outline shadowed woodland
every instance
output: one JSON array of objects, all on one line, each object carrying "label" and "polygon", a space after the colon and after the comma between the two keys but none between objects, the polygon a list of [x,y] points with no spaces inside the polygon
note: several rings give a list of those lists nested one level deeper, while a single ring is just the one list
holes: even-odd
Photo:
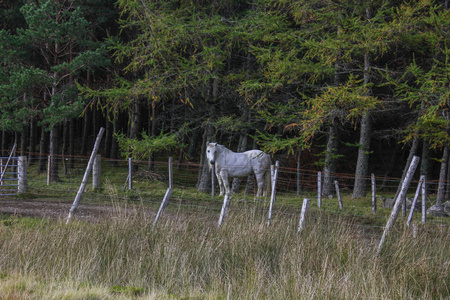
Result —
[{"label": "shadowed woodland", "polygon": [[[448,0],[412,3],[404,1],[290,1],[286,0],[226,1],[107,1],[49,1],[0,1],[0,119],[2,156],[7,155],[15,142],[21,154],[39,157],[39,171],[45,171],[47,155],[62,156],[88,155],[100,126],[107,129],[100,151],[105,158],[131,157],[147,161],[150,169],[156,158],[174,154],[179,159],[203,163],[205,142],[219,142],[238,152],[258,148],[264,150],[286,167],[324,170],[325,186],[332,187],[335,174],[339,172],[354,173],[353,198],[363,197],[370,190],[366,180],[371,174],[402,177],[413,155],[421,156],[420,173],[441,183],[438,189],[437,204],[443,204],[448,173],[449,110],[449,21]],[[209,181],[205,174],[197,187],[206,190]],[[54,162],[51,181],[58,181],[58,165]]]}]

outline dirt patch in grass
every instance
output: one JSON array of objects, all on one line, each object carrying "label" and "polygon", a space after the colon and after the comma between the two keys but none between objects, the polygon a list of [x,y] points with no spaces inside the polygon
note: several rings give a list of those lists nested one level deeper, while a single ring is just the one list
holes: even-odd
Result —
[{"label": "dirt patch in grass", "polygon": [[[72,204],[68,202],[40,201],[33,200],[33,201],[18,199],[0,199],[0,215],[8,215],[47,218],[56,219],[63,219],[67,217]],[[89,204],[84,204],[80,204],[74,218],[83,220],[94,221],[104,218],[112,217],[117,210],[111,205]]]}]

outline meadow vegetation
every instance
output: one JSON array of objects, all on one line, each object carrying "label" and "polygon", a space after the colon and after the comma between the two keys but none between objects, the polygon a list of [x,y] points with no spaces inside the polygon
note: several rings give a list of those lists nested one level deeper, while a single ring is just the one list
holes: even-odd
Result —
[{"label": "meadow vegetation", "polygon": [[[390,210],[379,207],[377,215],[372,215],[370,198],[352,199],[344,194],[344,210],[340,211],[336,199],[323,199],[321,210],[313,200],[305,228],[299,235],[297,229],[302,199],[289,193],[279,192],[271,225],[267,227],[267,201],[254,201],[250,195],[238,194],[233,196],[229,213],[221,229],[217,228],[217,224],[222,198],[200,193],[194,188],[177,186],[167,209],[157,225],[153,226],[154,217],[167,185],[164,178],[156,181],[135,177],[135,191],[123,191],[116,174],[105,168],[104,182],[102,191],[87,190],[83,203],[102,203],[113,208],[112,216],[93,222],[74,220],[65,226],[65,219],[48,219],[0,215],[0,299],[440,299],[448,299],[450,295],[450,227],[436,219],[426,224],[420,224],[420,215],[414,217],[419,229],[416,239],[401,217],[390,234],[380,256],[376,256],[376,250]],[[63,182],[49,186],[46,195],[40,179],[31,175],[29,197],[52,197],[58,201],[72,201],[67,195],[76,193],[76,181],[63,178]],[[314,194],[305,193],[304,197],[315,198]]]},{"label": "meadow vegetation", "polygon": [[165,214],[157,226],[153,226],[153,215],[144,204],[124,207],[118,199],[113,187],[109,187],[110,200],[115,209],[114,217],[96,222],[75,221],[65,225],[63,220],[11,217],[3,216],[0,223],[0,299],[7,299],[399,299],[448,299],[450,292],[449,226],[420,226],[418,236],[413,238],[411,231],[400,221],[390,236],[381,255],[377,257],[375,253],[380,234],[352,217],[311,210],[305,230],[298,235],[296,229],[298,217],[292,214],[278,214],[267,229],[265,212],[256,204],[235,204],[223,226],[217,229],[217,213],[209,210],[188,210],[174,209]]}]

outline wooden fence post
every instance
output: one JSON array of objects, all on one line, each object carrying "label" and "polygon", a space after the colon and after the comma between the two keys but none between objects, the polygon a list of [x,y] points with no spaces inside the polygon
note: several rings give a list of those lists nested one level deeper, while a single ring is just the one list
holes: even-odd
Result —
[{"label": "wooden fence post", "polygon": [[404,180],[403,180],[401,189],[399,194],[396,199],[394,206],[389,219],[386,225],[377,250],[377,255],[381,254],[382,247],[387,236],[390,230],[393,226],[398,216],[401,205],[403,201],[402,200],[406,195],[408,188],[413,176],[419,161],[419,156],[414,156],[412,161],[410,165]]},{"label": "wooden fence post", "polygon": [[100,147],[100,143],[105,129],[101,127],[96,139],[93,150],[90,157],[85,173],[83,177],[82,182],[69,212],[69,214],[67,218],[66,224],[68,224],[72,217],[76,212],[83,193],[87,184],[88,179],[91,172],[92,166],[99,147]]},{"label": "wooden fence post", "polygon": [[421,192],[422,196],[422,222],[423,224],[426,223],[426,218],[427,202],[426,204],[427,198],[426,180],[426,176],[423,177],[422,190]]},{"label": "wooden fence post", "polygon": [[271,199],[269,208],[269,212],[267,226],[270,226],[272,215],[273,207],[276,196],[276,184],[278,175],[279,165],[279,161],[276,161],[273,173],[272,184],[271,195]]},{"label": "wooden fence post", "polygon": [[318,205],[319,209],[321,207],[322,197],[322,173],[320,172],[318,172],[318,177],[317,181],[318,183],[317,187],[318,191]]},{"label": "wooden fence post", "polygon": [[341,194],[340,195],[339,183],[336,179],[334,182],[337,196],[339,204],[340,210],[344,209],[343,208],[343,204]]},{"label": "wooden fence post", "polygon": [[48,156],[47,167],[47,185],[50,185],[51,171],[51,166],[52,160],[50,155]]},{"label": "wooden fence post", "polygon": [[18,193],[26,193],[27,191],[28,184],[27,179],[27,157],[25,156],[19,156],[18,161]]},{"label": "wooden fence post", "polygon": [[130,156],[128,159],[128,189],[131,190],[132,190],[132,174],[133,164],[132,159]]},{"label": "wooden fence post", "polygon": [[227,214],[229,208],[231,195],[227,193],[226,193],[224,197],[224,200],[220,215],[218,223],[218,227],[222,227],[221,226]]},{"label": "wooden fence post", "polygon": [[168,167],[169,169],[169,186],[163,199],[161,204],[154,221],[153,225],[155,226],[167,206],[173,190],[173,180],[172,161],[173,161],[172,157],[169,157]]},{"label": "wooden fence post", "polygon": [[95,158],[93,165],[92,173],[93,177],[93,183],[92,181],[93,189],[95,190],[100,189],[101,185],[101,155],[96,155]]},{"label": "wooden fence post", "polygon": [[306,217],[306,215],[308,211],[309,207],[310,199],[306,198],[304,198],[302,207],[301,214],[299,222],[298,229],[297,233],[300,233],[303,229],[305,225]]},{"label": "wooden fence post", "polygon": [[372,172],[371,177],[371,187],[372,195],[372,210],[373,214],[376,214],[377,209],[376,196],[376,183],[375,176]]},{"label": "wooden fence post", "polygon": [[424,175],[422,175],[419,181],[414,198],[412,204],[407,222],[407,227],[410,227],[410,225],[413,215],[417,201],[419,197],[420,191],[421,193],[421,188],[423,183],[424,177]]}]

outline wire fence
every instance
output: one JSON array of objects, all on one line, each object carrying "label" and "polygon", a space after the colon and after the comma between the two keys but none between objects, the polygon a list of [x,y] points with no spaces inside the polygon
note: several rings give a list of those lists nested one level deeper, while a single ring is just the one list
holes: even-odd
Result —
[{"label": "wire fence", "polygon": [[[132,174],[132,188],[128,185],[129,161],[124,159],[117,160],[101,158],[101,189],[92,189],[92,174],[83,197],[83,201],[109,200],[114,194],[119,199],[144,202],[150,205],[159,205],[164,196],[165,191],[168,185],[168,162],[133,161]],[[66,157],[58,156],[51,160],[57,165],[52,167],[58,170],[53,182],[49,182],[49,171],[48,158],[35,156],[28,160],[28,190],[27,194],[30,198],[37,199],[55,198],[61,201],[73,201],[85,172],[89,157]],[[317,198],[318,170],[297,169],[280,166],[276,187],[277,199],[283,199],[282,204],[278,204],[275,214],[288,215],[298,215],[301,209],[303,198],[307,197],[313,199]],[[200,179],[201,169],[205,166],[191,162],[174,162],[173,167],[173,193],[171,203],[175,202],[179,206],[188,208],[219,211],[224,197],[216,196],[212,197],[210,192],[201,192],[197,190]],[[382,195],[388,198],[393,198],[401,181],[400,178],[387,178],[383,176],[375,176],[377,195]],[[254,179],[250,177],[241,179],[239,192],[232,197],[234,201],[244,202],[248,200],[253,200],[256,190]],[[341,194],[345,197],[351,194],[355,178],[353,174],[338,173],[333,175],[333,186],[329,189],[334,195],[334,179],[338,181]],[[346,213],[352,215],[370,214],[371,204],[366,200],[370,198],[371,190],[371,177],[364,178],[367,185],[367,197],[356,201],[365,201],[367,205],[367,212],[349,209],[345,202]],[[437,181],[427,180],[427,193],[431,206],[437,190]],[[330,195],[324,195],[325,206],[337,211],[339,207],[337,198]],[[414,194],[419,178],[411,183],[408,194]],[[219,191],[216,180],[215,191]],[[261,210],[268,209],[261,204]]]}]

